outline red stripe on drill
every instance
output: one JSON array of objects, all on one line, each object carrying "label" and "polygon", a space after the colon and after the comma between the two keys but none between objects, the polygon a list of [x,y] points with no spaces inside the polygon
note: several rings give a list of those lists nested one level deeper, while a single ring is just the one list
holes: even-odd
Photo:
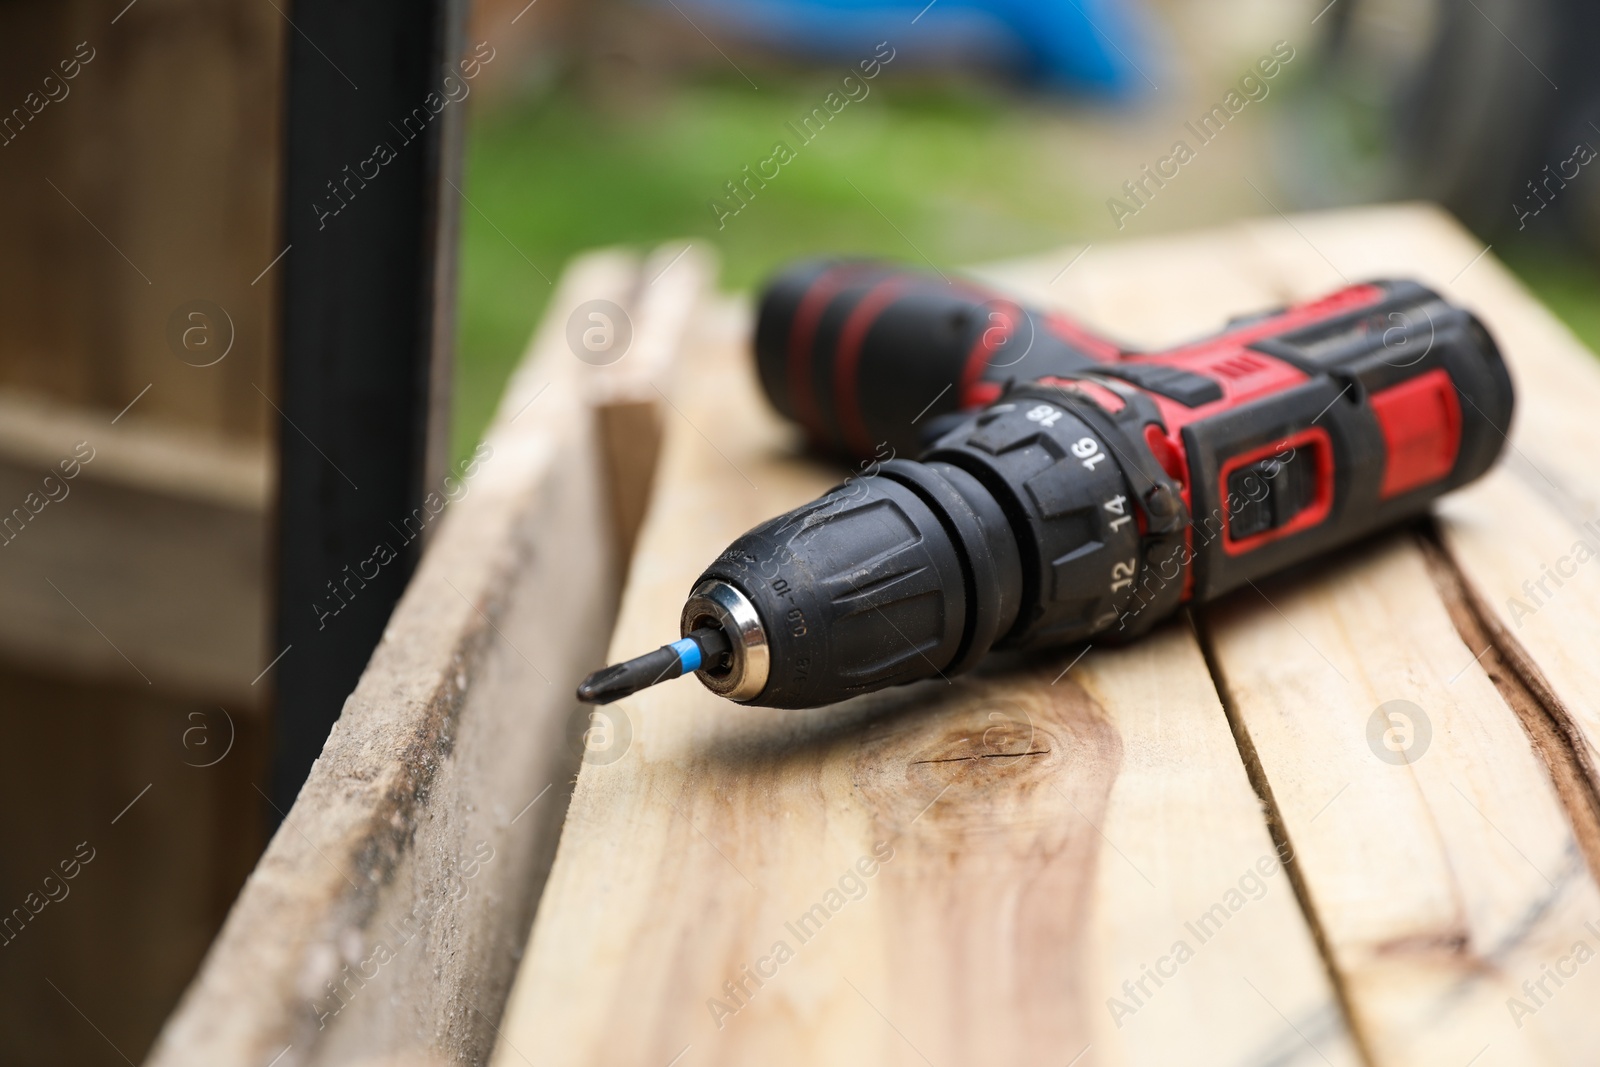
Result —
[{"label": "red stripe on drill", "polygon": [[1002,386],[998,383],[980,380],[972,385],[962,400],[961,406],[963,410],[985,407],[997,401],[1002,393]]},{"label": "red stripe on drill", "polygon": [[1238,328],[1186,346],[1147,355],[1135,354],[1126,358],[1129,363],[1152,363],[1176,367],[1215,380],[1222,387],[1223,398],[1193,409],[1153,393],[1170,434],[1175,436],[1181,427],[1217,413],[1281,391],[1307,380],[1309,376],[1290,364],[1248,346],[1257,341],[1320,323],[1383,301],[1386,292],[1379,286],[1367,284],[1348,287],[1323,298],[1290,308],[1277,315],[1244,324]]},{"label": "red stripe on drill", "polygon": [[1314,325],[1350,312],[1381,303],[1386,294],[1382,287],[1371,284],[1360,284],[1347,287],[1319,299],[1287,308],[1278,314],[1250,322],[1207,339],[1160,353],[1161,362],[1178,361],[1210,348],[1244,346],[1265,338],[1281,335],[1301,327]]},{"label": "red stripe on drill", "polygon": [[1157,393],[1145,391],[1158,405],[1169,433],[1175,437],[1182,427],[1224,411],[1282,391],[1309,380],[1309,375],[1285,361],[1255,350],[1240,348],[1217,348],[1187,356],[1183,361],[1160,360],[1219,382],[1223,393],[1221,399],[1192,408]]},{"label": "red stripe on drill", "polygon": [[1371,395],[1370,402],[1385,440],[1386,458],[1379,498],[1385,500],[1432,483],[1447,476],[1454,467],[1460,445],[1462,417],[1455,389],[1445,369],[1437,368]]},{"label": "red stripe on drill", "polygon": [[981,405],[972,395],[973,387],[998,350],[1016,334],[1016,323],[1026,314],[1019,306],[1008,301],[993,301],[1006,309],[1003,323],[985,328],[970,351],[962,370],[957,389],[958,406],[964,409]]},{"label": "red stripe on drill", "polygon": [[833,299],[852,277],[860,273],[862,265],[846,263],[827,269],[813,281],[800,301],[790,328],[787,365],[789,389],[797,420],[818,442],[826,441],[827,433],[817,406],[811,371],[812,357],[817,330],[822,314]]},{"label": "red stripe on drill", "polygon": [[869,330],[881,314],[899,295],[910,281],[904,275],[882,280],[868,290],[846,320],[836,352],[834,383],[835,413],[847,446],[857,455],[871,455],[874,447],[861,414],[857,384],[857,370],[862,345]]},{"label": "red stripe on drill", "polygon": [[1126,405],[1126,399],[1099,382],[1083,379],[1048,376],[1038,380],[1038,384],[1052,387],[1090,398],[1108,413],[1113,414],[1120,412]]}]

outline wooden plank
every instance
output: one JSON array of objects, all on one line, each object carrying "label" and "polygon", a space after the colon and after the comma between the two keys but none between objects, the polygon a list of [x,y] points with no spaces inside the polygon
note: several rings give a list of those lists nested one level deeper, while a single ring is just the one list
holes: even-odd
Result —
[{"label": "wooden plank", "polygon": [[[1295,850],[1294,878],[1374,1063],[1580,1062],[1593,978],[1567,972],[1598,941],[1592,816],[1574,808],[1584,780],[1556,750],[1582,726],[1574,712],[1533,736],[1527,697],[1485,670],[1447,587],[1430,574],[1421,547],[1404,534],[1267,588],[1273,604],[1248,591],[1207,617],[1213,660],[1281,846]],[[785,904],[805,907],[798,886],[872,839],[888,801],[825,792],[841,736],[868,748],[875,714],[893,742],[910,733],[914,696],[874,697],[808,747],[810,728],[770,728],[682,688],[642,694],[630,719],[648,716],[641,766],[584,771],[559,862],[506,1023],[500,1063],[512,1063],[515,1048],[561,1034],[561,1062],[623,1062],[696,1048],[696,1059],[739,1061],[744,1045],[806,1060],[845,1044],[868,1061],[912,1054],[839,1008],[838,1000],[882,993],[870,1006],[931,1049],[970,1055],[960,1020],[974,1004],[998,1021],[1026,1014],[970,995],[961,1002],[941,998],[988,960],[962,937],[926,922],[927,894],[959,911],[961,891],[944,887],[957,863],[920,865],[910,832],[894,843],[923,895],[895,893],[894,863],[883,865],[877,902],[853,910],[849,945],[819,945],[787,980],[764,987],[717,1033],[709,1009],[696,1041],[691,987],[711,992],[764,950],[760,928],[781,931]],[[1092,281],[1057,275],[1065,255],[984,272],[1145,344],[1166,342],[1238,312],[1327,289],[1346,276],[1413,274],[1441,286],[1499,268],[1427,209],[1390,209],[1231,228],[1223,233],[1099,250]],[[684,542],[726,539],[745,525],[818,489],[819,478],[712,530],[704,515],[734,494],[704,488],[731,477],[708,452],[673,481],[667,516],[649,519],[624,619],[646,618],[635,635],[619,629],[618,654],[646,647],[672,628],[671,609],[699,559],[673,563]],[[1547,353],[1561,332],[1510,288],[1470,301],[1506,345],[1525,400],[1569,465],[1581,465],[1592,367],[1577,371],[1580,402],[1566,402],[1536,383],[1570,381],[1572,368],[1541,358],[1526,372],[1518,350],[1540,335]],[[1520,531],[1522,514],[1553,530],[1551,510],[1573,515],[1572,499],[1542,490],[1544,508],[1514,508],[1503,471],[1459,499],[1500,492],[1499,506],[1475,514],[1470,545],[1452,502],[1443,537],[1471,585],[1488,566],[1467,554],[1512,543],[1510,574],[1527,577],[1572,545]],[[1429,749],[1396,766],[1367,737],[1373,714],[1390,698],[1418,704],[1433,728]],[[1576,606],[1575,628],[1542,636],[1556,668],[1528,690],[1548,699],[1560,677],[1577,699],[1594,692],[1578,672],[1593,630]],[[962,683],[975,689],[929,701],[934,719],[990,700],[1027,698],[1038,677]],[[684,914],[704,903],[737,928],[686,954]],[[701,750],[758,756],[759,783],[747,784]],[[581,983],[561,982],[562,962],[583,951],[598,962]],[[760,450],[783,447],[730,420],[725,396],[718,422]],[[781,846],[749,828],[767,810],[783,813]],[[1095,651],[1073,674],[1105,706],[1093,683],[1106,660]],[[868,976],[860,991],[843,994],[828,965]],[[1144,673],[1171,692],[1172,649]],[[1203,291],[1168,315],[1150,295]],[[1519,480],[1565,484],[1533,457]],[[620,1028],[608,1010],[623,1004],[652,1008]],[[775,475],[752,459],[740,475],[766,487]],[[1114,942],[1118,924],[1097,912],[1091,929]],[[1165,1037],[1208,1035],[1215,1019],[1196,1028],[1164,1027]],[[599,898],[583,876],[604,866],[609,878]],[[788,781],[797,763],[819,784],[806,791]],[[782,743],[797,744],[805,755],[772,767]],[[901,927],[932,932],[920,940],[884,934]],[[1101,826],[1114,841],[1116,795]],[[1039,936],[1074,946],[1059,926]],[[1100,1050],[1129,1047],[1101,1034]]]},{"label": "wooden plank", "polygon": [[[590,396],[599,413],[600,431],[605,447],[617,557],[624,577],[649,500],[664,427],[663,395],[657,383],[667,375],[678,354],[677,346],[692,315],[702,307],[694,295],[714,270],[715,254],[691,242],[668,242],[643,264],[635,305],[641,322],[608,323],[605,308],[589,310],[600,319],[586,318],[577,326],[581,345],[584,331],[598,329],[606,351],[591,354],[597,372],[591,376]],[[608,351],[622,341],[611,331],[625,327],[629,337],[620,352]]]},{"label": "wooden plank", "polygon": [[[1268,834],[1194,639],[1177,623],[1137,646],[945,682],[934,681],[816,711],[789,713],[729,705],[689,681],[650,690],[593,713],[596,730],[630,744],[582,767],[561,845],[504,1021],[495,1064],[693,1063],[1064,1062],[1094,1049],[1092,1063],[1358,1062],[1338,1006]],[[672,394],[666,449],[613,644],[613,657],[632,654],[675,633],[680,600],[708,556],[752,524],[812,496],[839,475],[795,455],[796,437],[761,402],[746,349],[748,311],[741,306],[708,323]]]},{"label": "wooden plank", "polygon": [[266,447],[148,423],[111,422],[111,416],[14,393],[0,393],[0,599],[9,609],[0,614],[0,655],[26,668],[141,687],[250,712],[264,709],[265,687],[253,684],[272,656],[266,649],[268,553],[265,538],[272,463]]},{"label": "wooden plank", "polygon": [[[1288,609],[1295,632],[1254,592],[1239,594],[1216,619],[1214,654],[1275,812],[1300,859],[1297,870],[1371,1055],[1380,1062],[1464,1062],[1481,1052],[1494,1062],[1568,1062],[1545,1047],[1550,1038],[1584,1033],[1575,1007],[1541,1009],[1537,1028],[1521,1010],[1549,999],[1517,988],[1524,976],[1554,989],[1541,964],[1569,957],[1576,940],[1594,941],[1595,891],[1580,842],[1592,839],[1590,812],[1572,811],[1583,833],[1569,827],[1549,777],[1554,774],[1568,796],[1573,776],[1541,765],[1541,756],[1561,760],[1549,735],[1536,736],[1537,752],[1486,675],[1456,631],[1415,546],[1403,540],[1390,547],[1388,562],[1371,561],[1286,589],[1314,599],[1301,617]],[[1189,239],[1226,247],[1251,244],[1261,303],[1307,297],[1362,276],[1417,274],[1439,286],[1490,264],[1458,229],[1427,209],[1389,209],[1255,224]],[[1306,680],[1330,669],[1310,645],[1339,649],[1351,677],[1370,667],[1391,687],[1414,694],[1449,661],[1449,721],[1471,722],[1466,743],[1435,751],[1414,786],[1395,779],[1364,744],[1365,724],[1381,702],[1337,679],[1320,689]],[[1172,291],[1170,241],[1130,244],[1125,253],[1142,269],[1119,277],[1106,257],[1096,263],[1099,284],[1122,288],[1130,298]],[[1381,614],[1369,603],[1338,609],[1327,600],[1338,591],[1383,584],[1403,590]],[[1320,813],[1330,798],[1365,791],[1349,829]],[[1492,544],[1520,546],[1527,535],[1503,519],[1473,527]],[[1379,844],[1352,839],[1380,819],[1395,830]],[[1545,866],[1536,869],[1507,847],[1495,824]],[[1505,342],[1498,318],[1503,300],[1479,307]],[[1574,445],[1588,428],[1564,417]],[[1193,283],[1222,289],[1226,285],[1197,274]],[[1480,982],[1479,971],[1498,968],[1502,977]],[[1513,372],[1523,377],[1513,332]],[[1528,316],[1548,327],[1543,311]]]},{"label": "wooden plank", "polygon": [[[1415,543],[1404,536],[1310,574],[1241,592],[1205,616],[1213,654],[1236,725],[1295,855],[1305,894],[1373,1060],[1389,1063],[1581,1063],[1574,1039],[1589,1032],[1583,1006],[1594,978],[1563,980],[1590,987],[1555,996],[1542,967],[1569,958],[1577,941],[1595,942],[1600,899],[1592,879],[1591,813],[1564,811],[1552,775],[1570,798],[1572,777],[1544,761],[1564,759],[1547,733],[1529,740],[1514,710],[1461,636]],[[1278,300],[1298,299],[1367,276],[1417,276],[1448,291],[1453,278],[1499,271],[1455,226],[1427,209],[1401,208],[1253,223],[1245,227]],[[1523,364],[1523,337],[1501,327],[1528,299],[1504,288],[1456,293],[1483,315],[1507,349],[1526,410],[1546,405],[1535,383],[1545,369]],[[1446,516],[1459,515],[1464,500],[1501,496],[1498,516],[1479,511],[1470,535],[1515,558],[1537,537],[1505,499],[1505,468],[1445,506]],[[1397,767],[1383,761],[1383,746],[1369,735],[1374,716],[1394,699],[1411,718],[1431,724],[1431,744]],[[1445,522],[1445,542],[1455,547],[1462,532],[1454,518]],[[1545,990],[1524,991],[1522,981],[1545,982]]]},{"label": "wooden plank", "polygon": [[[279,227],[282,79],[288,23],[267,4],[178,0],[127,7],[125,0],[68,0],[57,4],[6,5],[0,37],[0,95],[8,118],[30,93],[55,96],[21,128],[5,131],[0,195],[15,208],[0,242],[0,383],[114,416],[147,386],[151,387],[123,422],[153,422],[239,441],[269,444],[278,430],[277,416],[256,389],[276,398],[276,272],[262,273],[284,248]],[[170,318],[198,299],[223,309],[204,356],[176,349],[168,331]],[[201,367],[226,337],[233,341],[225,359]],[[74,62],[75,78],[60,79],[61,62]]]},{"label": "wooden plank", "polygon": [[[1543,1046],[1584,1033],[1577,992],[1559,1009],[1539,1009],[1538,1022],[1522,1011],[1548,1001],[1546,992],[1523,993],[1518,981],[1543,981],[1541,965],[1567,957],[1578,940],[1597,945],[1595,894],[1594,803],[1567,765],[1562,720],[1545,730],[1538,711],[1508,705],[1479,663],[1466,666],[1484,645],[1465,646],[1410,540],[1389,545],[1392,560],[1357,563],[1288,589],[1312,599],[1303,618],[1282,603],[1292,625],[1250,589],[1234,598],[1214,628],[1214,656],[1284,833],[1299,857],[1298,875],[1370,1054],[1379,1062],[1465,1062],[1490,1047],[1481,1062],[1571,1062]],[[1457,294],[1481,312],[1506,347],[1525,407],[1547,408],[1538,385],[1550,357],[1525,374],[1521,354],[1541,329],[1541,353],[1550,354],[1550,322],[1453,223],[1427,208],[1394,208],[1253,224],[1187,238],[1125,245],[1125,271],[1109,255],[1095,263],[1099,286],[1121,286],[1130,299],[1199,285],[1218,295],[1238,284],[1204,274],[1195,246],[1240,250],[1261,290],[1255,306],[1307,297],[1359,278],[1415,274],[1440,288],[1482,270],[1489,293]],[[1474,506],[1475,523],[1445,522],[1445,541],[1461,554],[1461,541],[1515,560],[1518,577],[1539,573],[1536,544],[1571,550],[1567,524],[1506,497],[1511,478],[1502,472],[1444,507],[1451,518]],[[1366,722],[1386,699],[1409,699],[1428,708],[1439,731],[1469,720],[1477,745],[1434,751],[1413,785],[1400,779],[1364,744]],[[1369,602],[1336,610],[1338,590],[1377,584],[1398,587],[1386,617]],[[1565,665],[1592,647],[1592,616],[1566,632]],[[1327,644],[1348,677],[1307,694],[1308,678],[1328,677]],[[1363,826],[1394,826],[1378,843],[1354,841]],[[1321,811],[1334,796],[1352,812],[1344,823]],[[1595,368],[1566,368],[1559,378],[1589,382]],[[1421,683],[1441,671],[1465,676],[1432,689]],[[1532,465],[1511,453],[1524,492]],[[1579,424],[1565,412],[1565,440],[1578,440]],[[1538,858],[1531,865],[1506,847],[1508,839]],[[1241,313],[1252,304],[1223,302],[1218,309]],[[1473,504],[1490,493],[1500,498],[1487,509]],[[1485,968],[1502,977],[1480,982]]]},{"label": "wooden plank", "polygon": [[1519,1064],[1589,1062],[1585,1045],[1571,1039],[1593,1034],[1592,998],[1600,991],[1600,971],[1579,974],[1530,1018],[1510,1009],[1527,996],[1519,986],[1596,935],[1584,926],[1600,917],[1600,896],[1548,776],[1517,719],[1449,619],[1414,541],[1401,534],[1352,554],[1316,574],[1269,582],[1230,597],[1204,617],[1231,714],[1264,778],[1355,1019],[1376,1063],[1405,1064]]},{"label": "wooden plank", "polygon": [[[1600,548],[1600,474],[1590,459],[1595,440],[1594,412],[1600,404],[1600,365],[1572,334],[1530,295],[1478,241],[1436,210],[1412,207],[1364,211],[1351,226],[1313,215],[1297,223],[1304,236],[1258,229],[1255,236],[1288,291],[1299,295],[1340,271],[1354,278],[1385,270],[1413,274],[1466,303],[1481,315],[1506,353],[1517,390],[1517,411],[1505,460],[1483,480],[1440,504],[1440,534],[1491,637],[1568,742],[1552,759],[1572,760],[1593,795],[1600,777],[1600,662],[1593,653],[1600,637],[1600,572],[1590,564]],[[1318,258],[1303,254],[1314,242]]]},{"label": "wooden plank", "polygon": [[1463,576],[1475,613],[1513,669],[1536,695],[1566,741],[1561,752],[1552,758],[1570,759],[1594,793],[1600,780],[1600,665],[1594,651],[1600,644],[1600,578],[1589,565],[1600,548],[1600,501],[1587,486],[1562,479],[1552,487],[1540,470],[1555,472],[1553,466],[1513,455],[1487,484],[1442,508],[1441,536]]},{"label": "wooden plank", "polygon": [[[0,1062],[20,1065],[140,1060],[188,982],[267,837],[256,781],[272,748],[261,708],[269,680],[250,686],[266,664],[266,520],[276,416],[255,387],[276,395],[276,274],[262,272],[279,252],[281,74],[289,25],[271,6],[244,2],[68,0],[0,6],[0,97],[7,128],[0,132],[0,190],[10,208],[0,242],[0,526],[25,508],[25,532],[0,540],[0,688],[7,693],[8,745],[0,767],[9,832],[0,878],[7,916],[85,838],[97,859],[4,950],[0,979]],[[169,328],[196,299],[226,309],[183,348]],[[59,464],[83,440],[95,455],[74,480],[61,478]]]},{"label": "wooden plank", "polygon": [[[7,743],[0,751],[0,810],[7,812],[4,860],[0,878],[0,1062],[18,1067],[119,1061],[107,1041],[138,1063],[192,977],[266,840],[261,801],[249,782],[262,780],[271,749],[265,718],[157,692],[137,681],[131,687],[68,679],[8,664],[0,667],[0,690],[6,694]],[[60,864],[75,855],[91,859],[66,880]]]},{"label": "wooden plank", "polygon": [[528,356],[513,377],[466,493],[452,505],[305,786],[233,910],[202,971],[162,1035],[150,1062],[163,1065],[232,1063],[329,1064],[371,1055],[420,1055],[472,1062],[486,1052],[537,892],[554,848],[569,782],[581,750],[569,733],[573,687],[598,661],[615,612],[619,581],[612,556],[596,549],[612,536],[585,366],[567,349],[566,319],[582,301],[600,298],[626,304],[638,278],[636,261],[617,252],[584,257],[565,274]]}]

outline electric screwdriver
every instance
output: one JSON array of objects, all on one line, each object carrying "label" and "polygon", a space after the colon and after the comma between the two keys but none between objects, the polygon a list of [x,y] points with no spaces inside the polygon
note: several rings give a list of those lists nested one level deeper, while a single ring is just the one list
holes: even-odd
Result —
[{"label": "electric screwdriver", "polygon": [[1504,446],[1513,407],[1512,384],[1498,348],[1478,318],[1413,281],[1354,284],[1322,298],[1234,320],[1216,334],[1163,351],[1131,352],[1057,313],[1032,309],[985,288],[870,262],[808,260],[781,272],[763,291],[754,350],[766,396],[826,451],[868,460],[863,474],[737,538],[697,579],[682,611],[680,640],[586,678],[578,699],[602,704],[691,671],[720,696],[751,705],[802,709],[973,667],[993,647],[1038,648],[1139,635],[1186,603],[1202,602],[1425,511],[1436,497],[1485,473]]}]

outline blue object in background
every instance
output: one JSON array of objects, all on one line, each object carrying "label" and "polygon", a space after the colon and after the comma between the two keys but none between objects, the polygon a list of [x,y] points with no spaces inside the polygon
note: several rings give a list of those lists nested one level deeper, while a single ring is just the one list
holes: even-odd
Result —
[{"label": "blue object in background", "polygon": [[1133,0],[933,0],[709,0],[662,0],[771,49],[800,56],[852,63],[868,54],[878,41],[887,41],[896,50],[895,64],[926,68],[955,63],[984,65],[1000,70],[1031,88],[1125,99],[1156,88],[1150,77],[1156,61],[1143,12]]}]

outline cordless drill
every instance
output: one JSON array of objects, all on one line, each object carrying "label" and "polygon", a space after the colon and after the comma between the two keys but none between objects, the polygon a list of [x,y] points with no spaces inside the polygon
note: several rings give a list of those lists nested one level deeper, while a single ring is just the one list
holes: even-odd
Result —
[{"label": "cordless drill", "polygon": [[1436,497],[1485,473],[1503,447],[1513,408],[1511,380],[1493,339],[1474,316],[1413,281],[1379,281],[1349,286],[1317,300],[1234,320],[1214,335],[1164,351],[1130,352],[1057,313],[1035,310],[979,287],[869,262],[808,260],[777,275],[761,299],[754,348],[766,396],[823,450],[865,461],[861,475],[739,537],[700,574],[681,613],[681,640],[588,677],[577,692],[582,701],[602,704],[692,670],[712,692],[745,704],[790,708],[819,706],[891,686],[969,670],[993,647],[1036,648],[1139,635],[1186,603],[1202,602],[1424,511]]}]

